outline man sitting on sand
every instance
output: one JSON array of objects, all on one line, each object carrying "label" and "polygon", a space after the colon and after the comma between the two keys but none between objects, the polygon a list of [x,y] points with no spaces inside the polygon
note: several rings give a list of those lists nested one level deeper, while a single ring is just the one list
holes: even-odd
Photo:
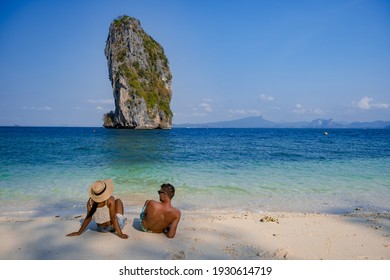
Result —
[{"label": "man sitting on sand", "polygon": [[175,188],[170,184],[162,184],[158,193],[160,198],[160,202],[152,200],[147,200],[145,203],[140,215],[140,226],[143,231],[147,232],[160,233],[164,232],[168,238],[173,238],[175,235],[177,227],[181,217],[181,212],[176,208],[171,205],[171,200],[175,193]]}]

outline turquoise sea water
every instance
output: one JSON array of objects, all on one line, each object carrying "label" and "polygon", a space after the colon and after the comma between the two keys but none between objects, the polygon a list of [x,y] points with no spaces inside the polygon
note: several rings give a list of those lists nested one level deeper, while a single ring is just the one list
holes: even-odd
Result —
[{"label": "turquoise sea water", "polygon": [[139,212],[145,199],[157,199],[157,191],[162,183],[170,181],[177,189],[173,204],[184,210],[219,211],[229,210],[262,212],[267,211],[279,211],[337,213],[352,212],[356,207],[369,211],[390,211],[390,130],[328,130],[328,135],[317,129],[183,129],[161,130],[109,130],[102,128],[49,128],[27,127],[0,127],[0,217],[19,213],[32,216],[63,215],[83,212],[88,195],[88,187],[94,180],[110,177],[116,185],[114,195],[121,197],[126,201],[125,206],[128,213]]}]

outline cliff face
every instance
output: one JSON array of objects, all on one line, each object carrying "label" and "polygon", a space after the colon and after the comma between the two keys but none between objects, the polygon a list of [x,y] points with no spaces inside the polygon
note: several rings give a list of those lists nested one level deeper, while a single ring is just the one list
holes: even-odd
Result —
[{"label": "cliff face", "polygon": [[123,16],[111,22],[108,38],[106,43],[105,54],[108,62],[109,78],[112,85],[115,102],[115,112],[112,111],[104,115],[104,127],[111,128],[124,128],[147,129],[162,128],[164,129],[172,127],[172,112],[170,108],[170,102],[172,93],[171,88],[172,77],[168,64],[168,60],[161,45],[157,42],[142,29],[139,20],[127,16]]}]

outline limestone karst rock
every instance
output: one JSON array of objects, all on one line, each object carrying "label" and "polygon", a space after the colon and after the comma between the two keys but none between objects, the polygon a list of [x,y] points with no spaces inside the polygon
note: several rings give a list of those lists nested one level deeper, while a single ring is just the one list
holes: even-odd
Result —
[{"label": "limestone karst rock", "polygon": [[108,38],[106,42],[105,53],[107,60],[109,73],[109,77],[113,90],[113,94],[115,102],[115,110],[104,115],[104,127],[111,128],[154,129],[157,128],[168,129],[172,127],[172,112],[170,108],[170,104],[172,92],[171,88],[172,76],[168,64],[168,60],[161,45],[143,30],[138,19],[127,16],[122,16],[113,21],[110,26]]}]

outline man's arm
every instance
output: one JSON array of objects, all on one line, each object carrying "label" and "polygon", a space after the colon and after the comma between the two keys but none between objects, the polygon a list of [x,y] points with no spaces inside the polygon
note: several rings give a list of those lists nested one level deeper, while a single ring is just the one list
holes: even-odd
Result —
[{"label": "man's arm", "polygon": [[174,238],[174,237],[176,233],[177,227],[181,217],[181,215],[180,211],[178,211],[178,215],[177,216],[171,224],[169,228],[169,230],[166,235],[169,238]]}]

